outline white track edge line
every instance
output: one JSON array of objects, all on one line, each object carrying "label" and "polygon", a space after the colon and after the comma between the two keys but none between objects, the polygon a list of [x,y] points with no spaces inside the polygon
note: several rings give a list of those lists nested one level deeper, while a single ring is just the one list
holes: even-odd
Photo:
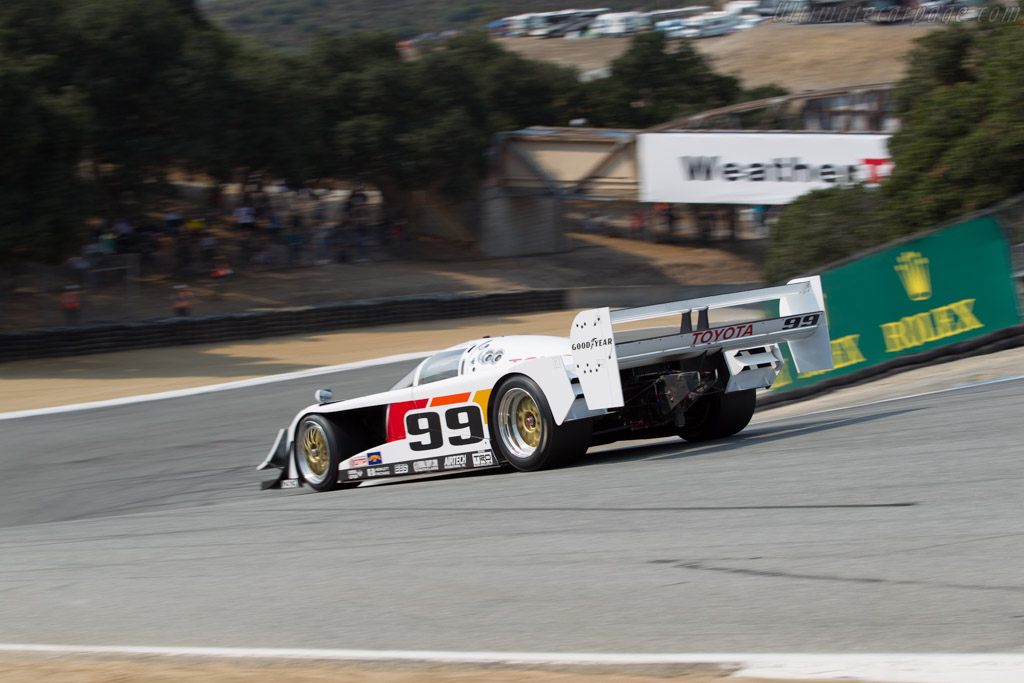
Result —
[{"label": "white track edge line", "polygon": [[110,407],[218,392],[311,377],[338,372],[360,369],[423,358],[437,352],[430,351],[394,355],[381,358],[278,374],[236,381],[170,391],[52,407],[0,413],[0,420],[23,418]]},{"label": "white track edge line", "polygon": [[850,654],[720,653],[639,654],[635,653],[569,653],[325,649],[299,648],[255,648],[164,646],[94,646],[0,643],[0,652],[16,653],[185,657],[355,661],[421,662],[458,664],[557,665],[714,665],[736,669],[731,676],[812,680],[824,678],[918,683],[1017,683],[1024,668],[1024,654],[1003,653],[959,654],[866,653]]}]

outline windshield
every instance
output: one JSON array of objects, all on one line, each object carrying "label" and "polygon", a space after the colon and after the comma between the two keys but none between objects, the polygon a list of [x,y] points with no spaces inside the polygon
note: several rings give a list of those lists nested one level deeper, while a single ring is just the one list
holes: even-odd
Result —
[{"label": "windshield", "polygon": [[466,347],[461,347],[440,352],[426,360],[421,367],[418,382],[418,386],[458,376],[460,361]]}]

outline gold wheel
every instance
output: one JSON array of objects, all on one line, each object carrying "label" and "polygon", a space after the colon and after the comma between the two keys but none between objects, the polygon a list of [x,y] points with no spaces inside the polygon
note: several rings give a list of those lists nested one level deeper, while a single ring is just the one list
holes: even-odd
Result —
[{"label": "gold wheel", "polygon": [[346,415],[335,415],[309,414],[302,418],[296,430],[293,449],[294,461],[304,482],[317,491],[328,491],[341,487],[339,468],[346,459],[370,447],[369,438],[359,426],[353,423],[355,417]]},{"label": "gold wheel", "polygon": [[531,378],[523,376],[511,376],[502,381],[494,391],[494,398],[489,407],[489,426],[493,448],[504,462],[520,471],[535,471],[569,464],[585,452],[591,439],[592,424],[587,420],[567,420],[562,424],[557,423],[543,391]]},{"label": "gold wheel", "polygon": [[322,431],[317,427],[307,429],[304,440],[304,447],[305,459],[311,470],[316,476],[321,476],[326,472],[328,463],[327,446],[326,439]]},{"label": "gold wheel", "polygon": [[522,441],[532,448],[536,448],[540,440],[540,428],[538,408],[532,398],[527,396],[517,404],[515,417],[517,427]]},{"label": "gold wheel", "polygon": [[300,428],[297,458],[303,477],[312,485],[319,485],[328,481],[331,470],[331,445],[324,425],[317,419],[310,417],[305,420]]},{"label": "gold wheel", "polygon": [[544,430],[544,422],[539,409],[532,395],[522,388],[515,387],[508,390],[501,398],[498,413],[498,429],[500,437],[509,455],[516,458],[530,458],[542,442]]}]

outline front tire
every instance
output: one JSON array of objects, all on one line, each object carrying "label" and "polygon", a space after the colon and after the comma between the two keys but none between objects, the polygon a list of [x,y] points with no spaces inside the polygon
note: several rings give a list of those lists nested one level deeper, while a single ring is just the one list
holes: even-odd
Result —
[{"label": "front tire", "polygon": [[514,468],[521,471],[533,471],[569,465],[585,453],[589,445],[592,427],[588,421],[575,421],[557,425],[544,394],[533,380],[525,376],[513,376],[502,382],[494,392],[489,409],[489,424],[492,440],[500,456]]},{"label": "front tire", "polygon": [[680,437],[691,442],[699,442],[728,437],[739,432],[747,426],[754,412],[756,405],[756,390],[751,389],[725,394],[715,394],[703,397],[688,410],[685,416],[687,421],[677,432]]},{"label": "front tire", "polygon": [[361,438],[358,431],[333,422],[320,415],[310,415],[303,418],[298,427],[295,443],[296,459],[302,477],[307,484],[316,491],[329,491],[339,487],[338,472],[340,463],[351,455],[364,450],[366,438]]}]

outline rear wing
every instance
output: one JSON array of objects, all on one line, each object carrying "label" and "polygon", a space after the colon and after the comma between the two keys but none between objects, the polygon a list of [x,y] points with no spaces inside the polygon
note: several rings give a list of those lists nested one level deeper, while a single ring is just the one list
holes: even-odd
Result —
[{"label": "rear wing", "polygon": [[[799,373],[833,369],[831,348],[820,277],[795,279],[782,286],[613,311],[608,308],[585,310],[576,315],[570,334],[571,347],[580,383],[590,409],[621,407],[624,403],[618,370],[709,352],[749,350],[787,342]],[[750,305],[778,300],[780,317],[710,326],[708,311]],[[671,316],[681,315],[678,332],[659,330],[656,336],[632,340],[616,337],[614,325]],[[696,327],[693,321],[694,311],[697,315]]]}]

